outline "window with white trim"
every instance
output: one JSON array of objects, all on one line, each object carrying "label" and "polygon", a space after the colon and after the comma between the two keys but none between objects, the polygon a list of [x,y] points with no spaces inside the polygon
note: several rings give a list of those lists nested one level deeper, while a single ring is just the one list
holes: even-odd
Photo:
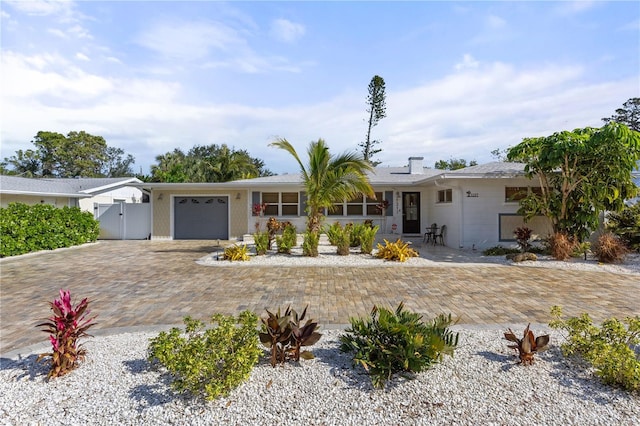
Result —
[{"label": "window with white trim", "polygon": [[437,203],[452,203],[452,189],[446,189],[442,190],[439,190],[437,194]]},{"label": "window with white trim", "polygon": [[381,210],[377,207],[382,203],[383,197],[383,192],[375,192],[375,198],[367,197],[363,195],[358,195],[350,200],[334,204],[332,209],[328,209],[327,216],[381,216]]},{"label": "window with white trim", "polygon": [[533,193],[537,195],[541,195],[542,191],[541,187],[505,187],[505,202],[509,203],[510,202],[517,202],[527,197],[529,193]]},{"label": "window with white trim", "polygon": [[264,211],[264,216],[298,216],[299,206],[299,192],[262,192],[261,197],[262,203],[266,203],[266,207]]}]

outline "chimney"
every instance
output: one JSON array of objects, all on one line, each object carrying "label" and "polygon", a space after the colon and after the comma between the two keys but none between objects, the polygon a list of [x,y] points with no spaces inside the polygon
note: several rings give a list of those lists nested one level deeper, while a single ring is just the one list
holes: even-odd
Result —
[{"label": "chimney", "polygon": [[423,174],[423,161],[424,157],[409,157],[409,174]]}]

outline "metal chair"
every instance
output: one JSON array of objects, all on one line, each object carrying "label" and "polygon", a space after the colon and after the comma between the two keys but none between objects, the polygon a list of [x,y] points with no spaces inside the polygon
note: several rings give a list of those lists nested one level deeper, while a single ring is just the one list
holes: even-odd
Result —
[{"label": "metal chair", "polygon": [[437,229],[437,224],[433,223],[431,226],[426,228],[426,232],[424,234],[423,243],[428,243],[434,236]]},{"label": "metal chair", "polygon": [[446,231],[446,225],[442,225],[440,229],[439,233],[433,235],[434,243],[434,245],[438,243],[438,239],[440,242],[440,244],[444,246],[444,239]]}]

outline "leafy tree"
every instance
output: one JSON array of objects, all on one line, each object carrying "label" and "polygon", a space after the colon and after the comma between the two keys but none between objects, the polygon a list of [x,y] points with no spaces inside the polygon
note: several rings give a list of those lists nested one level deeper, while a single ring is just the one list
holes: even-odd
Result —
[{"label": "leafy tree", "polygon": [[375,165],[380,163],[372,161],[372,157],[382,150],[373,148],[381,142],[378,140],[371,140],[371,133],[372,127],[376,126],[380,120],[386,117],[386,102],[385,83],[382,77],[375,75],[371,80],[368,87],[367,110],[369,114],[366,140],[358,145],[362,148],[363,158]]},{"label": "leafy tree", "polygon": [[293,146],[285,139],[279,139],[270,145],[288,151],[299,164],[303,182],[307,195],[307,209],[308,217],[307,228],[308,232],[318,234],[321,228],[321,223],[324,209],[333,209],[335,204],[345,199],[350,199],[361,193],[371,197],[375,196],[365,172],[372,170],[372,165],[357,154],[353,153],[345,153],[338,156],[331,155],[325,142],[322,138],[315,142],[311,142],[307,150],[308,156],[308,165],[304,164]]},{"label": "leafy tree", "polygon": [[5,159],[6,164],[11,166],[10,174],[28,177],[59,177],[63,178],[76,177],[110,177],[129,176],[133,174],[131,167],[135,160],[132,155],[122,158],[125,154],[122,149],[108,146],[103,137],[89,134],[83,131],[78,132],[74,131],[70,132],[65,136],[57,132],[39,131],[32,142],[36,146],[35,150],[29,149],[25,151],[18,150],[15,155]]},{"label": "leafy tree", "polygon": [[173,151],[156,157],[157,164],[151,166],[151,180],[157,182],[225,182],[239,179],[254,178],[260,176],[268,176],[272,174],[269,170],[264,168],[264,161],[251,157],[246,150],[235,150],[224,144],[220,146],[213,144],[206,146],[194,146],[185,154],[181,149],[177,148]]},{"label": "leafy tree", "polygon": [[581,241],[589,235],[598,226],[600,213],[604,211],[619,211],[624,208],[624,200],[635,196],[638,189],[633,182],[631,173],[640,157],[640,133],[632,131],[623,124],[611,123],[601,128],[587,128],[558,132],[546,137],[526,138],[519,144],[508,150],[508,161],[519,161],[525,163],[525,173],[528,178],[538,178],[541,188],[541,194],[531,193],[521,201],[519,213],[524,215],[526,220],[540,213],[550,218],[555,232],[562,232],[576,237]]},{"label": "leafy tree", "polygon": [[501,150],[499,147],[491,151],[491,156],[497,161],[502,161],[502,162],[506,161],[507,152],[506,148],[505,150]]},{"label": "leafy tree", "polygon": [[603,118],[602,120],[606,123],[615,122],[626,125],[628,127],[632,130],[640,132],[640,98],[631,98],[623,103],[623,108],[616,109],[616,113],[609,118]]},{"label": "leafy tree", "polygon": [[478,164],[476,160],[471,160],[468,165],[466,159],[456,159],[452,158],[448,161],[440,160],[435,163],[435,168],[442,170],[456,170],[464,168],[468,166],[474,166]]}]

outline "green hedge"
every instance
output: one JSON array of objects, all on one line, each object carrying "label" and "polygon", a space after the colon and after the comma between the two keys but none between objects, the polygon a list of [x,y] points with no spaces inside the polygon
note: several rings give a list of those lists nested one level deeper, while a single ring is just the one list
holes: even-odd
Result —
[{"label": "green hedge", "polygon": [[0,257],[12,256],[42,250],[51,250],[96,241],[99,234],[99,222],[93,218],[91,213],[82,211],[77,207],[69,207],[57,208],[50,205],[28,205],[21,203],[10,203],[7,208],[0,208]]}]

